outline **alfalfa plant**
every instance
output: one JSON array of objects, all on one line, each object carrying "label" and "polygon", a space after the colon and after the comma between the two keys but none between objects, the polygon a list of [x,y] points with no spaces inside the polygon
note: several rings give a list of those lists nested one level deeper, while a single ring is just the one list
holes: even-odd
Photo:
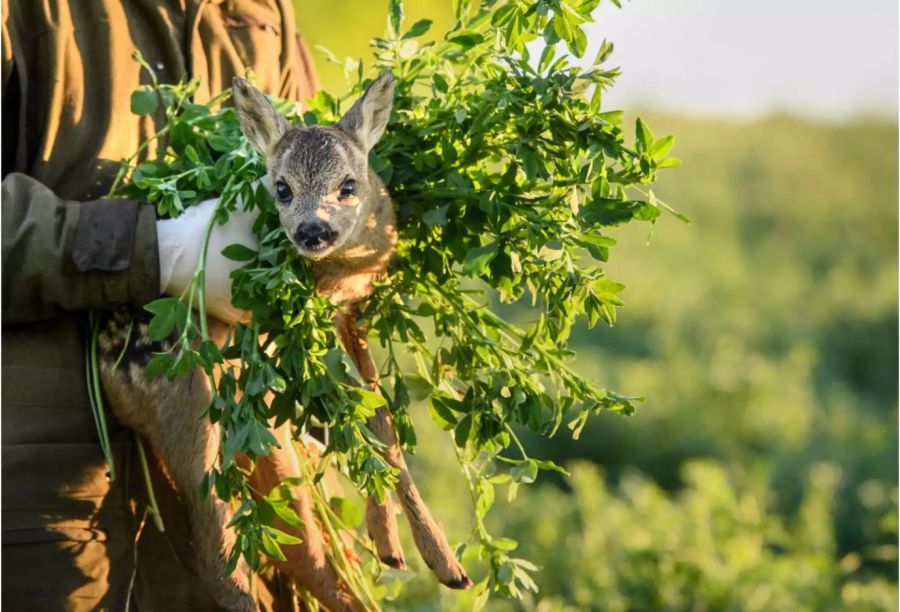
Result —
[{"label": "alfalfa plant", "polygon": [[[535,588],[532,563],[509,556],[517,542],[488,533],[484,520],[495,499],[495,487],[503,484],[511,501],[519,485],[533,482],[541,469],[563,470],[549,461],[529,456],[516,435],[517,427],[553,437],[561,428],[577,438],[590,415],[604,409],[630,415],[633,401],[571,371],[567,341],[575,326],[614,323],[623,285],[605,276],[602,267],[615,243],[605,229],[634,220],[654,222],[666,206],[648,188],[660,170],[680,163],[669,155],[673,137],[656,138],[639,118],[633,140],[622,133],[621,112],[602,109],[603,94],[619,73],[605,64],[613,46],[604,41],[589,68],[578,68],[571,59],[585,55],[587,40],[583,28],[601,0],[454,0],[455,21],[449,31],[423,43],[432,23],[424,19],[404,28],[402,2],[390,0],[386,34],[372,41],[373,60],[345,62],[351,88],[343,99],[321,92],[303,108],[283,100],[277,103],[299,125],[335,121],[378,70],[393,70],[397,89],[393,116],[371,159],[398,208],[400,240],[397,258],[363,314],[372,339],[383,348],[381,395],[348,384],[349,369],[333,328],[331,304],[315,293],[309,270],[280,226],[270,193],[259,182],[264,165],[241,134],[235,110],[225,104],[227,92],[201,105],[191,100],[198,83],[148,85],[133,94],[132,109],[142,115],[164,105],[167,124],[122,167],[114,192],[155,203],[161,216],[177,216],[189,206],[214,196],[221,199],[214,222],[223,221],[237,205],[258,210],[258,252],[234,244],[224,254],[247,265],[233,274],[233,304],[253,313],[251,324],[238,324],[225,347],[207,340],[204,306],[204,259],[185,295],[153,301],[150,334],[159,339],[177,331],[180,341],[150,362],[147,374],[180,375],[195,367],[220,373],[208,416],[222,428],[221,458],[206,482],[222,499],[234,501],[238,537],[231,561],[243,554],[253,569],[259,567],[261,554],[280,557],[275,517],[289,512],[277,497],[254,500],[235,455],[260,456],[274,443],[267,420],[290,421],[297,429],[321,425],[329,432],[326,459],[335,463],[361,491],[379,496],[394,485],[394,471],[379,454],[379,444],[364,423],[386,401],[405,450],[415,452],[416,432],[409,410],[411,401],[427,401],[433,423],[449,432],[476,511],[472,535],[461,546],[475,547],[490,569],[479,585],[482,603],[492,591],[510,597]],[[531,304],[532,323],[516,326],[496,313],[493,302]],[[155,160],[139,161],[160,141],[166,148]],[[198,323],[189,313],[199,306]]]}]

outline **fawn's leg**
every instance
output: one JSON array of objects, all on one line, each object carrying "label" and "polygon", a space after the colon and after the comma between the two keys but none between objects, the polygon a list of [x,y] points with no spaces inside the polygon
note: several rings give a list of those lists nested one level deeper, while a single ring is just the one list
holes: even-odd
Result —
[{"label": "fawn's leg", "polygon": [[[213,495],[200,500],[200,486],[205,473],[217,458],[219,439],[217,430],[202,413],[211,401],[210,389],[205,374],[198,370],[170,382],[163,375],[152,379],[144,377],[144,368],[152,353],[168,348],[148,340],[146,323],[134,322],[133,329],[128,322],[130,317],[120,312],[110,320],[99,338],[101,380],[113,412],[117,419],[150,442],[185,499],[189,514],[192,543],[195,549],[200,579],[214,600],[226,610],[253,611],[259,608],[249,591],[248,568],[241,562],[231,575],[226,576],[227,557],[234,543],[234,533],[226,527],[230,514],[227,505]],[[126,342],[128,346],[118,366],[116,362]]]},{"label": "fawn's leg", "polygon": [[[397,438],[389,410],[385,406],[376,409],[376,414],[367,421],[367,425],[388,448],[384,453],[385,459],[399,472],[396,490],[409,522],[415,543],[424,561],[442,583],[449,587],[462,589],[470,587],[472,583],[451,549],[443,532],[419,494],[408,468]],[[356,366],[364,382],[372,388],[377,389],[378,373],[363,332],[357,327],[355,307],[348,307],[336,316],[335,325],[345,348]],[[385,514],[389,521],[393,516]]]},{"label": "fawn's leg", "polygon": [[402,553],[402,548],[400,544],[394,507],[390,493],[386,491],[383,503],[379,503],[374,496],[369,496],[367,500],[366,515],[366,522],[368,534],[375,544],[378,555],[381,561],[387,565],[399,569],[405,569],[406,565]]},{"label": "fawn's leg", "polygon": [[[281,545],[286,561],[273,560],[274,567],[314,595],[325,608],[334,612],[358,610],[363,607],[338,576],[326,556],[325,539],[316,519],[310,494],[306,487],[291,487],[292,499],[291,506],[301,521],[301,528],[296,528],[285,524],[278,519],[276,528],[301,539],[297,545]],[[278,442],[278,447],[272,447],[269,455],[257,458],[250,477],[251,486],[261,494],[266,495],[286,478],[302,478],[301,458],[292,446],[289,423],[270,430]],[[210,320],[210,335],[219,346],[224,344],[230,328],[217,321]],[[250,464],[246,456],[237,456],[237,460],[244,468]],[[271,395],[266,398],[267,403],[273,399]]]},{"label": "fawn's leg", "polygon": [[[326,556],[326,542],[313,511],[313,505],[309,492],[303,487],[294,486],[291,491],[293,499],[292,507],[302,522],[301,527],[292,527],[278,520],[277,528],[301,539],[301,543],[294,545],[281,545],[286,561],[273,561],[276,568],[290,576],[309,591],[332,612],[361,610],[362,606],[338,576]],[[285,478],[300,478],[303,473],[299,463],[300,459],[292,447],[289,424],[272,430],[281,448],[272,447],[270,455],[258,457],[251,478],[252,487],[266,495]]]}]

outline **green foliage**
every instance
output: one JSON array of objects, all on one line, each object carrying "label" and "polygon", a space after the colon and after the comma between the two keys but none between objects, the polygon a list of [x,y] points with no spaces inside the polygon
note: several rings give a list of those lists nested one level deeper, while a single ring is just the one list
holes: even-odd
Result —
[{"label": "green foliage", "polygon": [[[609,487],[594,466],[579,462],[572,466],[571,494],[547,486],[528,492],[528,502],[504,517],[505,532],[523,542],[519,554],[535,560],[542,568],[536,576],[541,592],[522,603],[526,609],[555,610],[803,610],[892,610],[896,603],[896,586],[883,578],[848,578],[860,564],[857,554],[836,558],[834,534],[825,527],[833,518],[841,471],[834,465],[819,463],[803,474],[802,497],[797,514],[786,517],[773,510],[770,482],[756,473],[732,479],[720,465],[709,461],[695,461],[684,464],[681,475],[686,486],[672,497],[647,478],[636,473],[626,473],[617,487]],[[554,508],[553,520],[546,520],[549,508]],[[460,601],[454,609],[466,609]],[[495,610],[508,607],[498,603]]]},{"label": "green foliage", "polygon": [[[540,592],[520,607],[491,602],[491,609],[579,610],[605,608],[604,601],[623,602],[631,609],[740,609],[897,610],[897,124],[893,121],[856,120],[840,125],[819,124],[786,117],[733,121],[648,114],[654,125],[677,133],[686,171],[664,174],[654,188],[664,197],[683,203],[695,225],[673,224],[648,241],[645,226],[624,226],[611,233],[618,243],[606,270],[629,281],[626,315],[615,325],[574,335],[575,369],[585,375],[601,372],[616,387],[640,389],[649,399],[632,420],[604,413],[590,418],[579,441],[519,434],[528,452],[567,466],[588,460],[603,465],[604,484],[591,471],[572,466],[573,479],[558,479],[566,492],[546,484],[522,489],[514,505],[501,503],[506,491],[499,487],[489,521],[520,542],[516,553],[542,567],[534,576]],[[417,459],[425,496],[434,503],[452,538],[467,533],[469,517],[439,441],[422,432]],[[425,578],[407,584],[396,609],[423,610],[422,601],[439,601],[429,609],[468,610],[469,596],[438,592]],[[501,314],[513,321],[530,314],[504,308]],[[691,531],[716,535],[714,542],[691,539]],[[706,520],[696,507],[715,507]],[[746,508],[756,508],[757,516],[748,522]]]},{"label": "green foliage", "polygon": [[[208,371],[216,393],[207,415],[222,431],[221,461],[208,475],[205,488],[239,504],[232,523],[238,534],[230,566],[242,555],[255,570],[264,555],[280,559],[279,545],[290,537],[274,528],[276,500],[255,501],[235,456],[240,452],[251,459],[268,454],[275,440],[266,427],[270,419],[300,428],[323,424],[329,431],[328,452],[359,489],[379,498],[395,483],[395,472],[379,454],[380,444],[365,424],[379,405],[389,404],[402,446],[413,451],[417,438],[408,410],[412,393],[428,398],[436,424],[449,431],[476,510],[472,547],[492,568],[477,589],[482,602],[493,592],[516,597],[535,589],[529,561],[508,556],[517,543],[488,534],[485,523],[497,483],[509,483],[510,500],[519,484],[534,483],[540,469],[560,470],[553,462],[530,458],[516,436],[514,425],[550,437],[565,420],[576,437],[589,415],[605,410],[631,414],[632,400],[601,387],[569,369],[567,341],[577,321],[613,323],[624,285],[608,280],[601,267],[614,243],[603,228],[634,220],[655,221],[665,206],[647,187],[658,170],[679,163],[667,156],[673,138],[655,139],[648,126],[638,119],[634,146],[626,144],[618,113],[601,113],[602,93],[618,73],[597,63],[581,70],[556,48],[559,42],[579,56],[586,47],[582,29],[599,0],[453,4],[457,21],[439,41],[419,43],[431,24],[420,20],[403,32],[403,3],[390,0],[387,35],[372,40],[377,70],[391,68],[397,80],[394,116],[370,161],[388,186],[398,208],[400,240],[397,259],[363,316],[386,352],[381,395],[352,387],[332,325],[333,307],[315,293],[309,271],[283,231],[269,194],[258,182],[264,166],[241,135],[234,110],[217,105],[228,93],[204,106],[190,101],[198,83],[153,86],[135,93],[134,112],[150,112],[158,100],[166,109],[167,122],[156,138],[166,138],[164,155],[138,165],[120,192],[155,203],[160,215],[178,216],[184,208],[209,197],[221,198],[209,229],[237,206],[258,209],[259,252],[231,246],[224,255],[248,264],[233,275],[233,304],[253,314],[251,324],[239,325],[223,347],[208,340],[204,310],[206,234],[194,281],[184,295],[150,303],[152,335],[158,339],[175,331],[178,340],[171,350],[153,357],[147,374],[181,375],[198,366]],[[530,301],[535,322],[520,329],[491,311],[479,288],[493,289],[505,303]],[[334,122],[348,105],[323,91],[294,123]],[[358,96],[366,84],[359,61],[349,97]],[[526,44],[539,39],[545,45],[540,57],[531,58]],[[516,455],[504,453],[515,442]]]},{"label": "green foliage", "polygon": [[[798,502],[801,475],[812,462],[831,461],[844,467],[844,491],[835,510],[835,528],[842,555],[881,546],[893,539],[878,528],[880,510],[863,505],[861,487],[883,486],[890,490],[897,479],[897,348],[896,123],[856,122],[838,126],[816,125],[782,117],[748,123],[680,119],[662,116],[653,121],[683,135],[678,148],[692,168],[704,171],[666,174],[655,188],[666,197],[686,203],[696,227],[673,226],[655,236],[648,250],[645,232],[624,228],[616,234],[618,255],[608,268],[629,281],[628,316],[613,328],[593,330],[576,338],[579,372],[602,371],[614,385],[642,390],[651,400],[638,419],[624,423],[602,416],[587,425],[591,444],[560,444],[527,438],[531,451],[561,462],[580,457],[602,462],[614,476],[629,465],[643,470],[669,489],[680,487],[679,463],[696,456],[715,457],[727,464],[770,466],[783,511],[791,511]],[[867,562],[885,571],[885,563],[869,557]]]},{"label": "green foliage", "polygon": [[[526,451],[565,464],[579,457],[603,464],[607,482],[615,483],[637,467],[672,496],[672,513],[688,513],[678,494],[685,485],[684,464],[699,456],[727,468],[730,483],[791,533],[800,526],[795,514],[804,501],[812,466],[822,461],[842,466],[841,478],[831,511],[814,517],[817,529],[833,533],[834,555],[819,554],[816,591],[835,595],[818,609],[896,609],[897,355],[897,123],[850,119],[845,125],[824,125],[782,116],[745,122],[648,114],[655,131],[678,133],[678,153],[688,165],[684,172],[664,173],[653,189],[664,198],[681,203],[695,225],[672,224],[648,241],[646,226],[628,225],[608,233],[619,242],[606,269],[611,276],[628,280],[627,309],[613,328],[600,327],[573,336],[574,368],[585,376],[601,375],[611,385],[644,393],[649,400],[634,419],[623,420],[610,413],[590,418],[577,444],[562,435],[550,440],[520,432]],[[515,552],[542,567],[533,577],[541,592],[520,609],[581,610],[602,599],[589,576],[615,574],[621,559],[595,547],[586,555],[578,545],[606,532],[604,506],[590,508],[585,526],[571,527],[573,497],[551,489],[525,487],[512,505],[500,485],[490,517],[522,545]],[[415,467],[423,490],[452,538],[465,538],[471,528],[464,487],[456,484],[451,454],[422,427]],[[322,11],[323,0],[305,0],[297,5],[298,23],[307,41],[328,45],[338,56],[358,54],[352,46],[376,33],[353,34],[384,19],[331,19],[334,10],[353,14],[380,9],[375,3],[349,2]],[[407,583],[395,609],[441,609],[471,610],[471,596],[439,590],[426,575]],[[432,31],[443,31],[442,1],[408,1],[409,18],[433,17]],[[761,574],[772,576],[771,564],[791,563],[798,549],[777,547],[758,559]],[[651,541],[645,563],[670,577],[681,556],[674,551],[654,555]],[[636,513],[632,521],[616,523],[618,531],[647,536],[652,516]],[[343,68],[322,62],[320,74],[331,92],[341,87]],[[609,483],[603,503],[627,507],[623,490]],[[530,312],[497,308],[508,321],[530,321]],[[694,609],[689,600],[661,597],[667,609]],[[738,593],[754,573],[748,570],[726,583]],[[581,491],[596,485],[574,470],[573,486]],[[742,483],[748,470],[759,476],[749,489]],[[413,419],[427,419],[426,408],[412,407]],[[659,496],[663,493],[649,482],[636,481]],[[732,602],[734,610],[752,606],[749,602]],[[494,600],[491,610],[509,608]]]}]

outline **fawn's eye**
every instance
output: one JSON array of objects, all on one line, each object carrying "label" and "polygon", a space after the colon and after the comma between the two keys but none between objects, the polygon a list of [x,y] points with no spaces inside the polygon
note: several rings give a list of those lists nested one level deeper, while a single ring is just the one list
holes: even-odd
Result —
[{"label": "fawn's eye", "polygon": [[275,183],[275,188],[276,196],[279,201],[283,203],[287,203],[291,201],[292,197],[292,193],[290,187],[283,181],[280,180]]},{"label": "fawn's eye", "polygon": [[339,199],[343,200],[348,199],[356,195],[356,181],[352,179],[346,179],[341,185],[339,191]]}]

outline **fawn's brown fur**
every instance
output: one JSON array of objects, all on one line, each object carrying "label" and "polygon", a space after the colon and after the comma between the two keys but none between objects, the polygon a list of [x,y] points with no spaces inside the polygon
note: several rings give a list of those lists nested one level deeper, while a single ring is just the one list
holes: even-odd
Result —
[{"label": "fawn's brown fur", "polygon": [[[371,294],[373,281],[385,273],[397,241],[393,206],[382,182],[368,166],[368,153],[385,129],[393,100],[393,76],[384,72],[336,126],[293,128],[260,92],[241,79],[235,79],[233,93],[243,132],[266,159],[269,182],[275,193],[282,224],[300,252],[311,261],[318,291],[340,307],[335,323],[342,342],[366,384],[376,390],[379,376],[357,317],[360,304]],[[100,338],[102,383],[116,417],[148,440],[185,497],[191,520],[191,534],[203,582],[218,603],[228,610],[255,610],[258,606],[248,590],[246,567],[242,565],[225,577],[225,559],[234,541],[227,506],[212,495],[202,500],[198,492],[202,478],[218,458],[219,430],[203,414],[212,397],[206,376],[200,370],[172,381],[159,377],[149,380],[142,372],[151,351],[163,348],[150,343],[143,324],[125,359],[118,359],[128,335],[122,317],[113,317]],[[471,583],[416,489],[399,446],[388,409],[380,408],[367,424],[386,445],[385,459],[398,470],[397,491],[421,556],[443,584],[455,588],[467,588]],[[293,507],[303,522],[303,528],[278,527],[301,538],[300,544],[281,547],[288,560],[275,564],[331,610],[354,610],[362,607],[338,577],[325,554],[325,540],[314,518],[309,492],[295,486]],[[268,456],[258,458],[251,478],[254,489],[265,494],[284,479],[301,475],[298,455],[291,450],[292,436],[288,423],[272,431],[281,445]],[[382,561],[395,567],[405,567],[391,499],[387,495],[383,504],[370,497],[366,513],[367,527]],[[216,324],[219,345],[224,340],[227,326]]]}]

